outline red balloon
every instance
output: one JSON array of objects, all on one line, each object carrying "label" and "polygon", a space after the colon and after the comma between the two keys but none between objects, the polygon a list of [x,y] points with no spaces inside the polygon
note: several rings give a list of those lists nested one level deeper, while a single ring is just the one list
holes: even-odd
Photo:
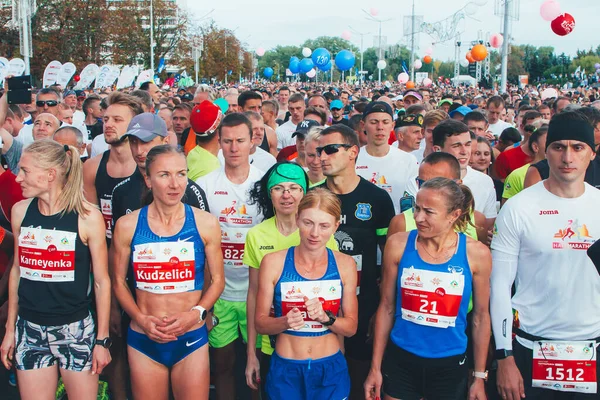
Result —
[{"label": "red balloon", "polygon": [[430,64],[432,61],[432,57],[429,55],[427,55],[423,58],[423,62],[426,64]]},{"label": "red balloon", "polygon": [[470,63],[475,63],[476,61],[473,57],[471,51],[469,51],[468,53],[467,51],[466,58],[469,62]]},{"label": "red balloon", "polygon": [[569,34],[574,30],[575,26],[575,21],[572,15],[567,13],[563,13],[551,22],[551,28],[554,33],[560,36],[565,36]]},{"label": "red balloon", "polygon": [[73,79],[75,82],[79,82],[80,81],[80,77],[79,75],[75,75],[73,78]]}]

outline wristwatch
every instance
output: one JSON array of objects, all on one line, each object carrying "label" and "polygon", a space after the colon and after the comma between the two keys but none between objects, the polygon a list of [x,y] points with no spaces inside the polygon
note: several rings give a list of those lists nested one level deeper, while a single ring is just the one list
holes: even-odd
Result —
[{"label": "wristwatch", "polygon": [[193,306],[190,311],[194,311],[194,310],[198,311],[200,315],[199,318],[199,322],[201,322],[205,320],[207,316],[207,310],[201,306]]},{"label": "wristwatch", "polygon": [[496,361],[497,360],[502,360],[510,356],[513,356],[513,352],[512,350],[504,349],[496,349],[494,353]]},{"label": "wristwatch", "polygon": [[106,338],[99,340],[101,339],[97,339],[96,341],[96,345],[99,345],[109,350],[112,345],[112,340],[110,337],[106,337]]},{"label": "wristwatch", "polygon": [[330,326],[334,324],[336,320],[336,317],[331,311],[327,310],[326,309],[325,314],[329,317],[329,321],[328,321],[321,324],[325,326]]},{"label": "wristwatch", "polygon": [[481,372],[473,371],[473,377],[478,378],[480,378],[484,380],[485,381],[487,381],[488,377],[488,372],[487,370],[483,372]]}]

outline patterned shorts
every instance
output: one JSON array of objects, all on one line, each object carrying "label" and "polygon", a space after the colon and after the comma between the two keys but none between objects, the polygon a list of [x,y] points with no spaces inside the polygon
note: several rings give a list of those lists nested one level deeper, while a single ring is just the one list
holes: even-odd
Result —
[{"label": "patterned shorts", "polygon": [[92,365],[92,353],[95,342],[95,326],[92,316],[88,314],[86,318],[66,325],[52,326],[38,325],[19,318],[17,319],[16,328],[15,360],[17,369],[22,370],[29,370],[49,367],[55,365],[62,369],[73,371],[79,371],[90,370]]}]

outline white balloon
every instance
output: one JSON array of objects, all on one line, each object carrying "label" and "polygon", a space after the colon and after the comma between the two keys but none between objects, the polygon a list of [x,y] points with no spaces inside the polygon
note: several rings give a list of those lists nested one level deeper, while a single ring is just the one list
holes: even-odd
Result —
[{"label": "white balloon", "polygon": [[341,37],[346,40],[350,40],[352,35],[350,31],[346,30],[344,32],[343,30]]},{"label": "white balloon", "polygon": [[426,56],[427,55],[430,55],[430,57],[433,53],[433,49],[432,47],[428,47],[425,51]]},{"label": "white balloon", "polygon": [[465,59],[462,59],[460,62],[460,64],[461,66],[466,68],[467,66],[468,68],[469,62],[469,61]]},{"label": "white balloon", "polygon": [[422,61],[418,59],[416,60],[415,60],[413,64],[415,69],[419,70],[422,66]]},{"label": "white balloon", "polygon": [[256,49],[256,52],[257,56],[262,57],[265,53],[265,49],[261,47],[260,47]]},{"label": "white balloon", "polygon": [[312,53],[312,50],[310,48],[306,47],[302,49],[302,55],[305,57],[310,57]]},{"label": "white balloon", "polygon": [[404,84],[409,81],[409,75],[407,73],[403,72],[399,74],[397,80],[398,78],[399,83]]},{"label": "white balloon", "polygon": [[478,6],[474,3],[469,3],[465,6],[464,10],[466,15],[471,16],[477,13],[478,9]]},{"label": "white balloon", "polygon": [[385,60],[379,60],[377,64],[377,68],[381,70],[385,69],[387,66],[387,64]]},{"label": "white balloon", "polygon": [[429,78],[424,78],[422,82],[423,86],[428,87],[432,85],[432,80]]},{"label": "white balloon", "polygon": [[307,71],[306,76],[310,78],[314,78],[316,75],[316,71],[314,68],[312,69],[308,72]]}]

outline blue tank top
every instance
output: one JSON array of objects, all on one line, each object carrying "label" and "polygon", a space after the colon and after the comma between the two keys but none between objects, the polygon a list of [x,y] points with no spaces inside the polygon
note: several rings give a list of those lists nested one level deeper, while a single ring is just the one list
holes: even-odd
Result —
[{"label": "blue tank top", "polygon": [[455,253],[450,260],[441,264],[430,264],[421,259],[416,246],[417,231],[410,231],[405,250],[398,269],[396,310],[395,321],[390,337],[397,346],[420,357],[429,358],[443,358],[463,354],[467,347],[466,324],[467,311],[472,290],[472,276],[467,257],[467,237],[462,233],[458,233],[458,245]]},{"label": "blue tank top", "polygon": [[205,254],[204,244],[197,229],[194,214],[191,206],[184,204],[185,210],[185,222],[179,233],[170,237],[157,236],[150,228],[148,224],[148,206],[140,208],[136,229],[131,244],[131,262],[133,269],[135,288],[157,294],[167,294],[202,290],[204,282]]},{"label": "blue tank top", "polygon": [[297,307],[304,315],[305,326],[299,330],[287,330],[283,332],[290,335],[308,337],[322,336],[331,332],[328,328],[316,321],[309,319],[303,300],[304,296],[311,298],[318,297],[323,305],[323,309],[337,315],[340,308],[343,288],[334,254],[331,250],[327,249],[328,258],[327,269],[325,273],[321,278],[312,280],[305,278],[298,273],[295,266],[295,247],[290,247],[287,252],[282,273],[275,287],[273,304],[276,318],[287,314],[292,308]]}]

